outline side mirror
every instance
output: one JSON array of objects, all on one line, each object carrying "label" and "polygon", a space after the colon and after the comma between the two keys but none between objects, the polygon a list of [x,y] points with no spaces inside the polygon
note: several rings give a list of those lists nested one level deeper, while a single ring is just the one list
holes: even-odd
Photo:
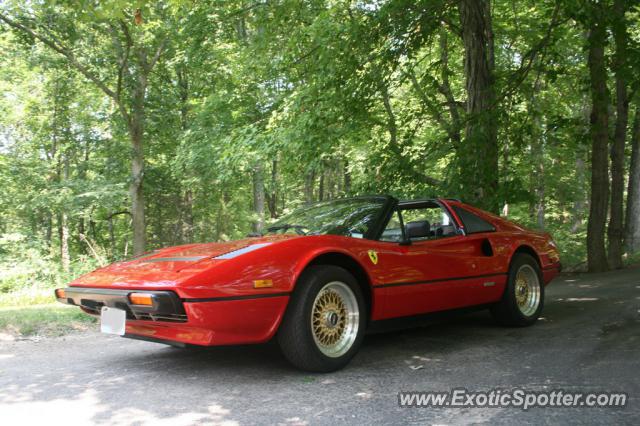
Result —
[{"label": "side mirror", "polygon": [[429,237],[431,232],[430,223],[424,219],[423,221],[416,221],[410,222],[405,225],[405,236],[408,241],[414,238],[420,238]]}]

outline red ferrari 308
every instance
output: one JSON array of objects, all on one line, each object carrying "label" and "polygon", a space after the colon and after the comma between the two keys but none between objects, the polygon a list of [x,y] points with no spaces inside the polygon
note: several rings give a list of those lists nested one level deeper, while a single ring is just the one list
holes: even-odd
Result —
[{"label": "red ferrari 308", "polygon": [[329,201],[302,208],[269,227],[263,235],[230,242],[185,245],[157,250],[131,260],[115,263],[80,277],[55,293],[58,301],[79,307],[87,313],[100,316],[102,332],[180,346],[191,345],[211,346],[265,342],[275,337],[285,357],[294,365],[304,370],[325,372],[343,368],[357,352],[367,328],[379,321],[469,307],[487,307],[499,323],[511,326],[527,326],[537,321],[543,307],[545,286],[559,273],[561,267],[557,247],[549,235],[528,230],[497,216],[452,199],[401,201],[389,196],[370,196]]}]

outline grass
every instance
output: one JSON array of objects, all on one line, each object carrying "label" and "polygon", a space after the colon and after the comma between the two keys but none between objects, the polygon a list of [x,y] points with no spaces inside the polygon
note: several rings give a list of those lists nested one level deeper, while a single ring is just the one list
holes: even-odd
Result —
[{"label": "grass", "polygon": [[96,320],[95,318],[84,313],[78,307],[67,306],[60,304],[50,303],[41,305],[0,307],[0,333],[9,335],[15,337],[27,337],[31,336],[46,337],[54,337],[64,335],[74,331],[82,331],[92,327]]},{"label": "grass", "polygon": [[96,322],[95,318],[84,313],[77,307],[66,306],[56,302],[52,287],[61,285],[56,282],[23,279],[15,280],[14,268],[3,268],[0,264],[0,340],[11,340],[16,338],[33,337],[54,337],[90,328]]},{"label": "grass", "polygon": [[5,293],[0,293],[0,308],[7,307],[42,305],[51,304],[55,302],[54,291],[53,289],[45,288],[32,287],[28,288],[21,288]]}]

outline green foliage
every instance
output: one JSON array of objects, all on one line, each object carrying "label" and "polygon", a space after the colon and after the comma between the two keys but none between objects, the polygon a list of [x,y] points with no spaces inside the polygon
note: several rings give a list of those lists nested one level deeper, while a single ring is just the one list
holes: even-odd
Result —
[{"label": "green foliage", "polygon": [[6,306],[47,302],[51,301],[54,288],[62,287],[72,279],[97,267],[96,260],[86,255],[75,256],[69,270],[65,272],[60,264],[56,255],[43,253],[41,243],[25,235],[15,234],[3,234],[0,238],[0,306]]},{"label": "green foliage", "polygon": [[[26,32],[0,21],[0,156],[0,292],[19,291],[25,300],[37,300],[51,288],[100,264],[131,255],[132,239],[129,190],[131,178],[130,125],[117,104],[97,83],[121,90],[121,104],[130,111],[134,104],[145,51],[148,60],[163,42],[154,70],[149,73],[144,104],[144,188],[149,248],[198,241],[223,240],[245,236],[260,221],[255,189],[265,194],[267,221],[302,204],[324,198],[370,193],[390,193],[399,197],[460,196],[465,175],[465,123],[478,117],[465,116],[464,52],[456,3],[440,1],[255,1],[169,2],[63,0],[38,3],[4,2],[0,14],[68,47],[79,64],[97,77],[91,82],[69,59]],[[567,266],[584,261],[585,220],[589,185],[589,102],[581,2],[517,0],[492,2],[496,103],[489,112],[499,127],[498,189],[487,195],[509,206],[509,218],[553,233]],[[634,46],[640,43],[637,7],[628,12]],[[128,35],[133,42],[126,67],[121,66]],[[543,223],[536,212],[543,208]]]}]

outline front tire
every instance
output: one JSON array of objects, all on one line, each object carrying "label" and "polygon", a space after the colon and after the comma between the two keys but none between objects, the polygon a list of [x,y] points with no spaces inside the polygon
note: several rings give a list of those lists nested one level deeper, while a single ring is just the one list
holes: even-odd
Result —
[{"label": "front tire", "polygon": [[537,321],[542,311],[544,303],[544,289],[543,278],[537,261],[530,255],[523,253],[515,253],[509,269],[508,280],[502,299],[491,308],[492,315],[502,325],[519,327],[532,325]]},{"label": "front tire", "polygon": [[361,290],[355,278],[343,268],[329,265],[316,265],[304,271],[296,286],[277,334],[278,343],[285,358],[295,366],[303,370],[315,372],[331,372],[342,368],[353,358],[362,342],[366,324],[366,308]]}]

